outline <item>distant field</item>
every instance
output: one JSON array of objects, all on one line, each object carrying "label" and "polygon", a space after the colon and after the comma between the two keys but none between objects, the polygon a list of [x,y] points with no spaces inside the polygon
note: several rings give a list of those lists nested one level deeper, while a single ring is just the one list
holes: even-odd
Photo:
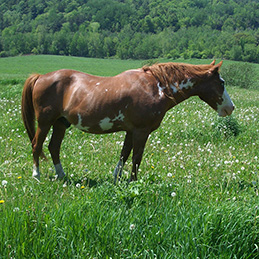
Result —
[{"label": "distant field", "polygon": [[[110,76],[115,75],[128,69],[138,68],[142,66],[148,61],[134,60],[103,59],[71,57],[63,56],[39,55],[37,56],[31,55],[27,56],[23,56],[4,58],[0,58],[0,80],[9,78],[22,79],[27,78],[29,74],[34,73],[45,73],[65,68],[68,69],[73,69],[92,74],[96,75],[105,76]],[[182,60],[178,59],[173,62],[180,62],[198,64],[208,64],[212,62],[212,60],[194,60],[196,59],[188,60]],[[171,62],[174,60],[168,60],[162,59],[160,60],[154,60],[152,61],[167,62]],[[234,61],[224,61],[223,65],[224,64],[239,63]],[[256,69],[259,75],[259,64],[252,64]],[[221,60],[217,60],[218,63]]]},{"label": "distant field", "polygon": [[[91,135],[69,127],[63,143],[61,154],[63,165],[68,177],[67,181],[52,181],[53,173],[51,159],[41,163],[42,179],[38,182],[32,179],[32,161],[31,146],[22,124],[20,112],[21,93],[24,81],[28,75],[35,72],[44,73],[63,68],[70,68],[97,75],[108,76],[117,74],[128,69],[142,67],[143,61],[109,59],[105,60],[55,56],[25,56],[0,59],[0,227],[0,258],[191,258],[259,258],[259,147],[259,91],[240,89],[235,87],[227,89],[236,106],[236,110],[230,118],[220,119],[214,111],[197,98],[190,99],[175,107],[166,115],[160,128],[152,134],[147,143],[139,174],[139,181],[128,184],[122,181],[118,186],[113,185],[112,172],[117,162],[125,133],[102,135]],[[131,171],[131,160],[125,165],[125,176]],[[193,63],[210,63],[212,60],[188,60]],[[47,155],[48,136],[43,150]],[[259,64],[254,64],[257,70],[259,75]]]},{"label": "distant field", "polygon": [[75,57],[55,56],[47,56],[49,55],[41,56],[25,56],[6,58],[0,58],[0,78],[26,78],[29,74],[34,73],[45,73],[53,71],[60,69],[73,69],[92,74],[97,75],[105,76],[109,76],[114,75],[128,69],[141,67],[142,61],[135,61],[131,60],[127,61],[123,61],[115,59],[97,59],[91,58],[91,59]]}]

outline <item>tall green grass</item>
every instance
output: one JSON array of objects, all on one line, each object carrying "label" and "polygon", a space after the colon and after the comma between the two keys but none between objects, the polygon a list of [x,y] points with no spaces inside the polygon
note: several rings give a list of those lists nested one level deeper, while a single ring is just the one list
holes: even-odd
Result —
[{"label": "tall green grass", "polygon": [[[147,143],[139,174],[139,181],[128,184],[125,180],[114,186],[112,172],[117,162],[124,137],[124,132],[107,135],[92,135],[81,132],[71,127],[67,132],[62,148],[61,155],[63,165],[68,177],[66,181],[52,181],[54,174],[51,159],[41,163],[42,180],[38,182],[31,178],[32,168],[31,146],[21,121],[20,108],[22,81],[32,72],[43,73],[65,67],[101,75],[113,75],[127,69],[141,66],[142,61],[99,60],[67,57],[31,56],[4,59],[0,59],[0,131],[0,258],[255,258],[259,257],[259,202],[258,147],[259,91],[234,88],[227,89],[236,106],[232,117],[220,120],[212,109],[197,98],[190,99],[169,111],[159,129],[151,135]],[[130,173],[131,165],[130,159],[125,167],[124,176]],[[48,154],[47,146],[50,134],[43,149]]]}]

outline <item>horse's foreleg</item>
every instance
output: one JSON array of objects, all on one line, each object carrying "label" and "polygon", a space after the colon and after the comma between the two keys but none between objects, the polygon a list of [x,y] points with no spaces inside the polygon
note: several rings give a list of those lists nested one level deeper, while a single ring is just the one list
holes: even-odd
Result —
[{"label": "horse's foreleg", "polygon": [[36,133],[34,137],[32,142],[33,160],[34,165],[33,166],[33,177],[39,180],[40,180],[39,162],[39,158],[42,152],[42,147],[50,128],[50,124],[49,126],[43,126],[39,124],[37,128]]},{"label": "horse's foreleg", "polygon": [[124,164],[125,164],[129,156],[132,149],[133,143],[132,137],[132,133],[131,132],[127,132],[125,138],[123,147],[121,152],[120,159],[114,171],[114,182],[116,183],[118,177],[121,177]]},{"label": "horse's foreleg", "polygon": [[55,166],[56,176],[57,179],[62,179],[65,175],[60,160],[60,152],[61,144],[65,134],[66,128],[66,126],[61,121],[58,120],[54,123],[53,127],[53,131],[52,135],[51,140],[48,147],[51,155],[54,166]]},{"label": "horse's foreleg", "polygon": [[149,131],[143,130],[135,130],[133,134],[133,155],[132,160],[133,164],[132,171],[130,179],[130,181],[136,181],[137,179],[137,174],[138,168],[140,165],[145,146],[147,140],[149,135]]}]

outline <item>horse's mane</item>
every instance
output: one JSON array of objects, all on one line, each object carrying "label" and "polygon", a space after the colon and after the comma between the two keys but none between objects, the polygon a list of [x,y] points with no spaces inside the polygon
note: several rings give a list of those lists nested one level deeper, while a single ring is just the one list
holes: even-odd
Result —
[{"label": "horse's mane", "polygon": [[150,66],[143,66],[142,69],[146,72],[148,71],[157,79],[161,86],[166,87],[169,91],[170,93],[170,85],[175,84],[175,85],[179,85],[182,81],[186,81],[189,79],[199,79],[204,78],[207,74],[208,70],[213,66],[212,64],[208,65],[195,65],[180,63],[175,63],[169,62],[171,63],[160,63],[154,64]]}]

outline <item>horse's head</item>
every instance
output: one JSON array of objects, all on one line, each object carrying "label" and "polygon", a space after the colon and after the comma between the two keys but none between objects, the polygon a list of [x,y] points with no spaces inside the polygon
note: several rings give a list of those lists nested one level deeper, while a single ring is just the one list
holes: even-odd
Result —
[{"label": "horse's head", "polygon": [[219,116],[224,117],[231,114],[232,113],[234,109],[234,105],[229,96],[225,88],[224,81],[219,74],[219,69],[223,62],[222,60],[219,64],[215,65],[215,61],[211,62],[212,67],[207,71],[204,81],[203,79],[199,85],[199,91],[198,96],[215,110],[217,111]]}]

